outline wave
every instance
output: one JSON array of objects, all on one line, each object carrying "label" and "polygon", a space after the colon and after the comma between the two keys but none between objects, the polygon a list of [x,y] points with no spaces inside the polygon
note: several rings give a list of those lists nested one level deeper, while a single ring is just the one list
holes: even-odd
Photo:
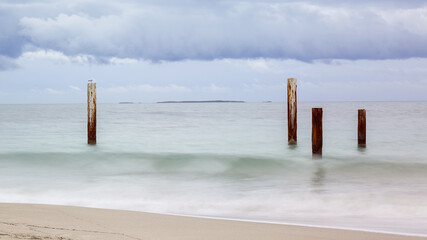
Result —
[{"label": "wave", "polygon": [[372,158],[362,159],[346,156],[315,160],[306,157],[286,156],[279,157],[275,156],[268,157],[264,156],[203,153],[177,153],[111,152],[16,152],[14,153],[0,153],[0,168],[17,166],[41,169],[45,168],[70,169],[79,169],[101,173],[120,174],[173,173],[197,173],[259,175],[268,174],[280,174],[316,168],[327,168],[329,172],[356,173],[362,174],[367,172],[396,174],[427,173],[427,164],[416,162],[393,162]]}]

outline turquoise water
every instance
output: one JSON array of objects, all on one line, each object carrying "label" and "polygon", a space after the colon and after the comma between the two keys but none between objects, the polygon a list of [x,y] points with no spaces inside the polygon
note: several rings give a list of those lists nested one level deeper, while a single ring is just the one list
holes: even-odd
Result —
[{"label": "turquoise water", "polygon": [[[427,235],[427,102],[347,102],[343,103],[299,103],[298,108],[298,146],[287,146],[287,124],[285,103],[118,104],[98,104],[98,144],[94,146],[86,145],[86,104],[54,105],[0,105],[0,202],[43,203],[121,209],[165,213],[289,223],[306,224],[421,234]],[[313,159],[311,153],[311,107],[324,107],[324,142],[322,159]],[[367,108],[367,149],[357,149],[357,108]]]}]

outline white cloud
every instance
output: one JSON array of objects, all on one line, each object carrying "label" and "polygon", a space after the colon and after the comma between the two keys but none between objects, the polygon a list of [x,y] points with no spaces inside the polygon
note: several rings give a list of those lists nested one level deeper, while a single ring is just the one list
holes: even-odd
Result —
[{"label": "white cloud", "polygon": [[163,93],[182,92],[189,92],[193,91],[191,89],[186,87],[173,84],[168,85],[164,86],[156,86],[149,84],[140,84],[142,85],[126,86],[118,86],[107,88],[106,89],[107,91],[117,93],[131,92],[135,92],[158,93]]},{"label": "white cloud", "polygon": [[52,61],[58,63],[72,63],[85,64],[92,63],[97,61],[95,57],[90,55],[85,55],[81,54],[73,56],[68,56],[63,53],[62,52],[49,49],[50,50],[43,50],[29,51],[25,52],[21,55],[19,59],[22,60],[47,60]]},{"label": "white cloud", "polygon": [[400,26],[406,30],[410,33],[418,35],[422,35],[427,36],[427,29],[426,25],[427,21],[427,14],[426,7],[423,8],[409,9],[380,10],[377,11],[378,15],[389,25]]},{"label": "white cloud", "polygon": [[[46,50],[38,49],[40,50],[29,51],[23,52],[19,59],[22,60],[47,60],[52,61],[58,63],[74,63],[83,64],[94,63],[98,62],[107,63],[117,65],[126,65],[139,63],[137,59],[127,58],[122,58],[112,57],[107,60],[99,59],[92,55],[86,55],[82,54],[74,55],[67,56],[62,52],[49,49],[50,50]],[[1,55],[0,58],[1,61]]]},{"label": "white cloud", "polygon": [[149,84],[142,84],[144,85],[139,85],[134,88],[138,90],[138,91],[147,92],[161,92],[165,93],[170,92],[190,92],[191,90],[191,89],[186,87],[173,84],[172,84],[165,86],[153,86]]},{"label": "white cloud", "polygon": [[51,88],[47,88],[45,89],[48,93],[53,94],[62,94],[63,92],[64,91],[56,90]]},{"label": "white cloud", "polygon": [[281,90],[286,89],[286,88],[285,84],[281,83],[283,84],[270,85],[266,84],[259,84],[254,83],[250,84],[245,84],[244,86],[246,91],[264,91]]},{"label": "white cloud", "polygon": [[23,53],[20,58],[25,59],[32,60],[36,60],[43,59],[50,60],[58,62],[70,62],[70,58],[62,53],[62,52],[51,50],[37,50],[39,51],[25,52]]},{"label": "white cloud", "polygon": [[107,88],[106,89],[107,92],[118,93],[123,93],[128,91],[129,89],[125,87],[121,86],[116,86]]},{"label": "white cloud", "polygon": [[228,88],[222,87],[220,87],[213,83],[212,82],[208,88],[206,88],[210,91],[215,92],[223,92],[228,90]]},{"label": "white cloud", "polygon": [[75,91],[81,91],[81,89],[80,88],[76,86],[70,85],[69,88]]},{"label": "white cloud", "polygon": [[139,61],[137,59],[127,58],[121,58],[113,57],[109,59],[109,63],[114,64],[128,65],[129,64],[135,64]]},{"label": "white cloud", "polygon": [[257,71],[261,71],[261,72],[265,71],[269,71],[271,70],[265,59],[250,59],[246,61],[249,67]]}]

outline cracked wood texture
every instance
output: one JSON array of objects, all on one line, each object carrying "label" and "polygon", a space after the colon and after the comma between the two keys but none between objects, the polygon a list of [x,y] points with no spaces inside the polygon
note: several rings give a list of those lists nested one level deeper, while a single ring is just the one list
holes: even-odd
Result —
[{"label": "cracked wood texture", "polygon": [[88,144],[96,144],[96,122],[97,124],[96,117],[96,83],[90,82],[89,81],[87,88],[87,95],[88,105],[87,103],[88,111],[88,121],[87,125],[88,137]]},{"label": "cracked wood texture", "polygon": [[364,109],[359,109],[358,112],[358,146],[361,147],[365,147],[366,145],[366,110]]},{"label": "cracked wood texture", "polygon": [[321,155],[322,153],[323,140],[322,119],[323,112],[322,108],[312,108],[312,154],[315,155]]},{"label": "cracked wood texture", "polygon": [[296,144],[297,140],[297,89],[296,78],[288,78],[287,81],[287,101],[288,133],[288,143],[291,144]]}]

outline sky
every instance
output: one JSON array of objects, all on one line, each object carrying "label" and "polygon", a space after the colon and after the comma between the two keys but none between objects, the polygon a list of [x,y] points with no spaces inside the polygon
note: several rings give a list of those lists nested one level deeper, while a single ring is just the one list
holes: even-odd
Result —
[{"label": "sky", "polygon": [[117,1],[95,0],[0,0],[0,104],[55,103],[86,103],[87,80],[92,79],[96,80],[98,103],[113,103],[126,101],[147,103],[160,101],[201,100],[239,100],[251,102],[273,101],[282,102],[286,100],[286,78],[297,78],[299,101],[427,101],[427,1],[373,0],[326,0],[310,1],[274,0],[221,1],[213,0],[125,0]]}]

